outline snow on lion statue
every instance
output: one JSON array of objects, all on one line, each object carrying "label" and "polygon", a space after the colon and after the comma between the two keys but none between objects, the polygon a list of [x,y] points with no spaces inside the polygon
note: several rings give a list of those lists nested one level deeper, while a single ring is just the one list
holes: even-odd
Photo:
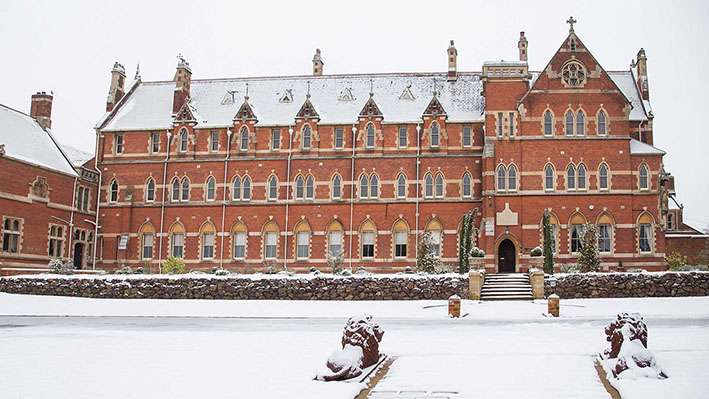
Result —
[{"label": "snow on lion statue", "polygon": [[377,363],[380,359],[379,344],[382,339],[384,332],[369,314],[353,317],[348,320],[343,332],[342,341],[342,349],[332,353],[328,359],[326,364],[329,371],[317,374],[316,379],[325,381],[344,380],[356,377],[362,374],[362,370]]},{"label": "snow on lion statue", "polygon": [[634,378],[643,377],[663,379],[668,377],[657,364],[654,354],[647,349],[647,327],[639,313],[619,313],[616,319],[605,328],[606,338],[611,344],[610,348],[605,349],[602,355],[604,369],[615,378]]}]

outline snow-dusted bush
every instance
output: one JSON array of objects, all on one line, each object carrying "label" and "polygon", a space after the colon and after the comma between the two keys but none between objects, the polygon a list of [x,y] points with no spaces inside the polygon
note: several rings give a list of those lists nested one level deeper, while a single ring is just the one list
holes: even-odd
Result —
[{"label": "snow-dusted bush", "polygon": [[687,257],[676,251],[674,251],[666,256],[665,259],[668,264],[670,270],[677,271],[687,265]]},{"label": "snow-dusted bush", "polygon": [[483,250],[476,246],[475,246],[471,248],[470,252],[470,256],[476,258],[481,258],[485,256],[485,252]]},{"label": "snow-dusted bush", "polygon": [[123,266],[115,271],[115,274],[123,274],[121,275],[129,274],[133,274],[133,271],[131,267],[129,266]]},{"label": "snow-dusted bush", "polygon": [[578,260],[580,270],[585,273],[588,272],[597,272],[600,268],[600,260],[598,246],[598,233],[595,225],[590,223],[585,225],[581,239],[582,243]]},{"label": "snow-dusted bush", "polygon": [[337,274],[342,270],[342,266],[344,262],[344,258],[341,252],[335,255],[328,254],[327,259],[327,264],[332,274]]},{"label": "snow-dusted bush", "polygon": [[275,260],[266,260],[264,263],[264,274],[274,274],[278,273],[277,264]]},{"label": "snow-dusted bush", "polygon": [[189,274],[194,275],[203,275],[208,274],[205,271],[197,269],[194,269],[190,270]]},{"label": "snow-dusted bush", "polygon": [[414,269],[410,266],[406,266],[404,269],[403,273],[408,274],[415,274],[415,273]]},{"label": "snow-dusted bush", "polygon": [[169,257],[163,262],[161,270],[163,274],[182,274],[186,273],[186,269],[184,261],[180,258],[173,257]]},{"label": "snow-dusted bush", "polygon": [[139,267],[135,269],[134,274],[144,274],[145,270],[143,266]]},{"label": "snow-dusted bush", "polygon": [[64,261],[61,259],[55,258],[50,260],[48,266],[50,270],[50,273],[59,274],[73,274],[74,268],[72,263],[68,261]]},{"label": "snow-dusted bush", "polygon": [[226,276],[232,273],[229,270],[221,268],[219,268],[215,270],[213,274],[217,276]]},{"label": "snow-dusted bush", "polygon": [[621,379],[627,378],[634,379],[641,377],[663,379],[668,378],[657,363],[654,354],[647,348],[648,338],[647,327],[639,313],[619,313],[616,319],[605,328],[606,340],[611,343],[610,347],[605,349],[601,356],[603,367],[609,377]]},{"label": "snow-dusted bush", "polygon": [[429,231],[425,231],[420,235],[419,239],[416,268],[419,273],[434,273],[436,268],[440,262],[440,261],[434,252],[433,245],[432,236]]},{"label": "snow-dusted bush", "polygon": [[368,272],[365,267],[361,266],[360,266],[356,268],[355,274],[360,275],[369,275],[372,274]]},{"label": "snow-dusted bush", "polygon": [[686,265],[679,267],[672,271],[709,271],[709,266],[705,265]]},{"label": "snow-dusted bush", "polygon": [[542,256],[543,252],[542,248],[538,246],[536,247],[535,247],[530,251],[530,255],[533,257],[538,257]]},{"label": "snow-dusted bush", "polygon": [[563,273],[579,273],[580,269],[578,265],[576,264],[564,264],[560,265],[560,272]]},{"label": "snow-dusted bush", "polygon": [[352,270],[350,269],[342,269],[338,274],[344,276],[351,276],[352,274]]}]

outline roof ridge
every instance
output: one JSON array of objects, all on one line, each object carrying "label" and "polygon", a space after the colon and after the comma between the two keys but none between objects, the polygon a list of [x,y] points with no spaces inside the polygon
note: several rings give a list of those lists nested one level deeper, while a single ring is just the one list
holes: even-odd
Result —
[{"label": "roof ridge", "polygon": [[36,122],[36,119],[31,116],[31,115],[24,112],[11,107],[4,104],[0,103],[0,107],[2,107],[20,114],[29,118],[30,118]]}]

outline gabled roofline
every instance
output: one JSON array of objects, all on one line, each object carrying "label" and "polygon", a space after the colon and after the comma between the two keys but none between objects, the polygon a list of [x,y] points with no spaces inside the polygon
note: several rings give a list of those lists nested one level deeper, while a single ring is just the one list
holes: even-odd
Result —
[{"label": "gabled roofline", "polygon": [[98,121],[94,127],[95,130],[100,130],[114,117],[117,112],[121,107],[134,92],[137,87],[143,82],[139,79],[134,81],[127,93],[119,100],[111,111],[107,113]]}]

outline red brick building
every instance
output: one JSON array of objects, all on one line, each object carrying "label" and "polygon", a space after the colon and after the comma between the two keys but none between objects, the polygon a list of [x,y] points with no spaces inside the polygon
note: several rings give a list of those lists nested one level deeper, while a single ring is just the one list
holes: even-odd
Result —
[{"label": "red brick building", "polygon": [[124,67],[114,65],[106,114],[97,126],[98,164],[101,172],[99,265],[103,268],[158,264],[170,255],[183,257],[190,268],[223,267],[239,271],[260,270],[267,261],[299,271],[325,266],[328,253],[344,252],[345,264],[377,271],[396,271],[415,263],[418,233],[431,231],[435,250],[445,264],[458,264],[458,231],[464,214],[476,208],[477,245],[486,252],[485,265],[491,271],[525,271],[530,263],[530,249],[541,245],[541,219],[547,209],[554,227],[556,261],[560,264],[576,263],[583,224],[597,223],[604,270],[622,266],[664,269],[667,197],[661,151],[654,147],[645,51],[641,49],[631,70],[605,71],[570,26],[569,34],[542,72],[529,72],[527,38],[520,34],[518,61],[485,63],[481,72],[458,72],[453,41],[447,51],[448,72],[339,75],[326,75],[319,49],[313,59],[313,76],[192,80],[192,69],[182,58],[172,81],[144,82],[138,76],[126,89]]},{"label": "red brick building", "polygon": [[51,115],[53,95],[42,92],[32,95],[30,115],[0,104],[0,219],[0,275],[17,274],[35,271],[46,271],[50,258],[58,258],[72,261],[77,269],[84,270],[93,269],[95,206],[98,176],[93,167],[94,162],[92,158],[84,164],[74,164],[51,134]]}]

